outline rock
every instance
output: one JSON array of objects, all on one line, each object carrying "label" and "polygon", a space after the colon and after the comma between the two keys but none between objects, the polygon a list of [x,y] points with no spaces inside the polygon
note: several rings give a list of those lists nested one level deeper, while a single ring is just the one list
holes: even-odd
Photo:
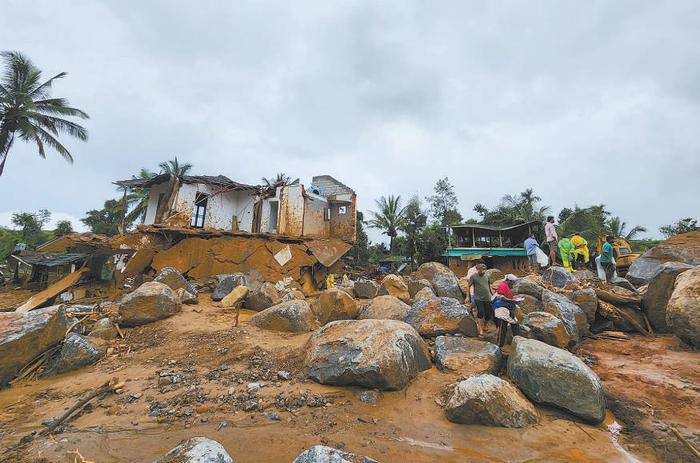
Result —
[{"label": "rock", "polygon": [[636,292],[636,288],[635,287],[631,282],[624,278],[616,277],[610,281],[611,284],[625,289],[629,291]]},{"label": "rock", "polygon": [[598,298],[594,288],[586,288],[584,289],[577,290],[572,293],[571,300],[582,309],[586,316],[589,323],[593,322],[598,308]]},{"label": "rock", "polygon": [[317,445],[303,451],[292,463],[379,463],[375,460],[366,456],[360,457],[352,453],[321,445]]},{"label": "rock", "polygon": [[642,302],[642,307],[654,331],[660,333],[671,333],[671,328],[666,321],[666,308],[673,291],[677,276],[685,271],[693,268],[693,266],[683,263],[677,262],[667,262],[660,266],[657,273],[650,279],[646,293],[643,297]]},{"label": "rock", "polygon": [[196,295],[187,291],[187,290],[183,288],[178,288],[180,289],[175,290],[176,297],[177,297],[181,304],[197,304],[198,300]]},{"label": "rock", "polygon": [[428,298],[432,298],[436,297],[436,296],[431,288],[427,287],[425,287],[417,292],[413,298],[414,303],[422,299]]},{"label": "rock", "polygon": [[688,264],[694,266],[700,265],[700,230],[696,230],[671,237],[643,254],[632,262],[626,275],[626,279],[638,286],[646,284],[657,274],[661,266],[667,262],[678,262]]},{"label": "rock", "polygon": [[63,344],[60,350],[55,357],[50,360],[46,370],[46,375],[53,374],[58,374],[78,369],[93,364],[102,358],[106,352],[107,347],[105,341],[101,339],[91,337],[87,337],[74,333],[70,333],[65,339]]},{"label": "rock", "polygon": [[499,426],[511,428],[522,428],[539,422],[539,415],[535,408],[519,390],[507,381],[490,374],[485,374],[478,376],[472,376],[456,385],[445,407],[445,412],[448,419],[453,422],[465,424],[478,424],[490,426]]},{"label": "rock", "polygon": [[455,299],[447,297],[435,297],[416,301],[412,306],[406,318],[406,322],[415,328],[422,336],[429,337],[435,337],[440,335],[462,333],[467,336],[477,336],[478,332],[475,320],[465,306]]},{"label": "rock", "polygon": [[404,388],[419,372],[431,368],[431,363],[427,346],[418,333],[409,325],[401,321],[368,319],[337,321],[327,324],[313,334],[309,342],[305,365],[306,372],[309,377],[323,384],[343,386],[354,385],[385,390],[399,390]]},{"label": "rock", "polygon": [[306,301],[295,300],[281,303],[266,309],[254,315],[250,320],[250,324],[265,329],[270,330],[290,332],[306,332],[314,330],[319,326],[313,311],[310,306]]},{"label": "rock", "polygon": [[377,294],[380,295],[391,295],[396,297],[407,303],[410,302],[410,297],[407,286],[399,276],[393,274],[389,274],[383,279]]},{"label": "rock", "polygon": [[554,286],[559,288],[563,288],[569,283],[575,281],[575,280],[571,272],[570,272],[563,267],[558,266],[554,266],[548,268],[543,272],[541,277],[543,282],[548,283]]},{"label": "rock", "polygon": [[378,296],[365,305],[361,308],[357,317],[359,319],[390,319],[404,321],[412,306],[410,306],[394,296],[385,295],[383,296]]},{"label": "rock", "polygon": [[52,306],[46,308],[33,310],[23,315],[12,312],[6,312],[0,313],[0,387],[5,387],[16,375],[22,368],[39,355],[62,341],[68,328],[68,320],[63,306]]},{"label": "rock", "polygon": [[525,316],[522,322],[523,326],[527,326],[530,330],[529,338],[538,340],[559,348],[567,348],[570,343],[570,337],[562,321],[553,314],[545,312],[531,312]]},{"label": "rock", "polygon": [[468,279],[465,276],[458,279],[458,283],[460,290],[465,298],[469,294],[470,288],[470,284]]},{"label": "rock", "polygon": [[503,280],[505,276],[503,272],[499,269],[495,268],[492,268],[485,271],[485,275],[486,275],[490,284],[492,284],[499,280]]},{"label": "rock", "polygon": [[686,271],[677,276],[673,292],[668,302],[666,309],[666,321],[673,333],[685,342],[696,347],[700,347],[700,266],[697,266]]},{"label": "rock", "polygon": [[174,291],[182,288],[183,289],[196,297],[197,295],[197,291],[194,285],[187,280],[178,270],[172,267],[163,267],[155,278],[154,281],[166,284]]},{"label": "rock", "polygon": [[435,293],[434,292],[432,285],[429,280],[423,278],[421,279],[410,279],[407,284],[410,296],[414,298],[416,294],[425,288],[429,288],[431,292]]},{"label": "rock", "polygon": [[353,319],[357,316],[359,309],[355,301],[347,292],[337,289],[329,289],[322,292],[314,303],[310,306],[319,322],[322,326],[331,321]]},{"label": "rock", "polygon": [[510,379],[532,400],[537,403],[551,405],[564,409],[581,418],[599,424],[605,416],[605,400],[602,385],[596,374],[580,359],[568,351],[551,346],[540,341],[516,336],[513,341],[512,350],[507,363],[507,372]]},{"label": "rock", "polygon": [[285,295],[281,298],[281,302],[285,302],[293,300],[305,300],[305,295],[299,290],[293,290],[283,294]]},{"label": "rock", "polygon": [[242,273],[233,273],[235,274],[217,275],[218,282],[211,298],[214,301],[220,301],[236,287],[241,285],[250,286],[246,275]]},{"label": "rock", "polygon": [[137,326],[149,323],[169,317],[181,311],[181,304],[178,297],[170,287],[162,283],[153,281],[151,282],[143,283],[140,287],[123,297],[118,303],[119,311],[121,318],[121,324],[125,326]]},{"label": "rock", "polygon": [[466,377],[488,373],[497,374],[501,370],[502,354],[498,346],[489,342],[477,339],[451,336],[438,336],[435,341],[435,364],[442,370],[450,370],[458,373]]},{"label": "rock", "polygon": [[416,272],[416,279],[424,279],[430,282],[437,297],[450,297],[461,300],[464,298],[464,295],[459,287],[458,279],[454,273],[446,266],[437,262],[429,262],[421,265]]},{"label": "rock", "polygon": [[596,275],[590,270],[586,269],[583,269],[579,270],[575,270],[573,273],[574,280],[577,281],[593,280],[596,279]]},{"label": "rock", "polygon": [[529,277],[520,278],[514,282],[512,289],[513,294],[525,295],[529,295],[541,301],[544,288],[531,278],[533,277]]},{"label": "rock", "polygon": [[554,315],[562,321],[571,339],[571,345],[578,344],[583,336],[588,335],[589,326],[586,315],[582,309],[565,297],[546,289],[543,293],[543,310]]},{"label": "rock", "polygon": [[356,297],[362,299],[371,299],[377,296],[377,294],[379,287],[375,281],[362,279],[355,281],[354,289]]},{"label": "rock", "polygon": [[221,444],[213,440],[203,437],[195,437],[182,442],[162,457],[152,463],[233,463],[233,459],[229,455]]},{"label": "rock", "polygon": [[94,324],[89,336],[94,338],[98,338],[109,341],[114,339],[118,336],[118,332],[114,324],[110,319],[105,317],[100,319]]},{"label": "rock", "polygon": [[263,282],[259,289],[255,289],[249,288],[250,290],[244,301],[243,307],[250,310],[257,311],[261,311],[271,307],[281,301],[279,293],[273,284],[268,282]]},{"label": "rock", "polygon": [[543,304],[541,300],[529,294],[519,294],[517,295],[525,299],[517,304],[520,309],[526,314],[543,310]]},{"label": "rock", "polygon": [[248,287],[243,285],[239,285],[226,295],[221,301],[221,307],[237,307],[242,306],[244,302],[250,291]]}]

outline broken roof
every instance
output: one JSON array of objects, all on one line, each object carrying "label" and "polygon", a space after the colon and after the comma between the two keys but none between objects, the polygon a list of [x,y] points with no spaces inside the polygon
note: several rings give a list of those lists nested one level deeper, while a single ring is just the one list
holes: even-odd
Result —
[{"label": "broken roof", "polygon": [[34,265],[50,267],[62,266],[79,262],[83,260],[86,256],[86,254],[74,253],[68,253],[64,254],[42,254],[20,255],[11,255],[10,257],[29,265]]},{"label": "broken roof", "polygon": [[312,177],[312,185],[318,189],[321,195],[326,197],[330,196],[343,195],[347,194],[352,195],[356,193],[351,188],[329,175],[321,175]]},{"label": "broken roof", "polygon": [[473,229],[477,230],[498,231],[507,231],[515,229],[522,227],[526,227],[537,224],[541,225],[540,221],[535,220],[529,222],[508,226],[498,226],[479,224],[469,224],[451,225],[447,227],[453,229]]},{"label": "broken roof", "polygon": [[[187,175],[180,178],[181,183],[217,185],[233,190],[256,190],[262,187],[255,185],[248,185],[234,181],[223,175],[211,176],[203,175],[191,176]],[[164,182],[170,180],[170,174],[165,173],[157,175],[149,179],[135,179],[115,181],[114,184],[127,188],[147,188]]]}]

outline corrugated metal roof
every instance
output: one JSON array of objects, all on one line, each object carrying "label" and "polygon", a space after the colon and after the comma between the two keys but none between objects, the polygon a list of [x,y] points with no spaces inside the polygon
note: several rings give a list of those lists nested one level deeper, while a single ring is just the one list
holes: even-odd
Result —
[{"label": "corrugated metal roof", "polygon": [[525,222],[527,223],[518,224],[510,226],[496,226],[480,224],[466,224],[454,225],[448,226],[448,228],[455,229],[472,229],[494,231],[505,231],[527,226],[537,224],[541,225],[541,221],[536,221]]},{"label": "corrugated metal roof", "polygon": [[76,253],[68,253],[64,254],[43,254],[21,255],[17,256],[13,255],[11,257],[24,263],[31,265],[39,265],[49,267],[62,266],[78,262],[82,260],[86,257],[86,254]]},{"label": "corrugated metal roof", "polygon": [[[254,185],[248,185],[234,181],[223,175],[212,176],[204,175],[198,175],[196,176],[185,176],[181,177],[181,183],[197,183],[215,185],[230,188],[233,190],[255,190],[260,188],[260,186]],[[167,181],[171,178],[169,174],[161,174],[149,179],[135,179],[115,181],[114,184],[127,188],[147,188]]]}]

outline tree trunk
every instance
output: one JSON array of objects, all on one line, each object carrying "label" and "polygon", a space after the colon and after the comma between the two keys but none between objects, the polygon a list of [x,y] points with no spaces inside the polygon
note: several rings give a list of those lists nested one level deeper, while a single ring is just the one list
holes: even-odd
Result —
[{"label": "tree trunk", "polygon": [[2,176],[9,151],[13,143],[15,134],[14,131],[12,131],[9,140],[6,147],[5,146],[3,154],[2,161],[0,161],[0,176]]}]

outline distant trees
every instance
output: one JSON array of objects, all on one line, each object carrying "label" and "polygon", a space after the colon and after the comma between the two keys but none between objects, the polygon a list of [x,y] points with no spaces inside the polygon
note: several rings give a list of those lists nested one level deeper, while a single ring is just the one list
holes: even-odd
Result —
[{"label": "distant trees", "polygon": [[387,197],[383,196],[374,201],[378,211],[369,211],[372,217],[367,224],[372,228],[381,230],[383,234],[389,236],[390,242],[389,249],[392,253],[394,249],[394,240],[398,234],[398,232],[403,225],[404,221],[404,208],[401,203],[401,196],[390,195]]},{"label": "distant trees", "polygon": [[498,226],[505,226],[528,222],[536,220],[543,221],[550,210],[550,206],[544,206],[540,205],[542,198],[536,195],[531,187],[516,195],[506,194],[494,209],[489,209],[480,203],[476,204],[474,209],[482,218],[481,223]]},{"label": "distant trees", "polygon": [[676,235],[693,231],[698,229],[697,220],[690,217],[680,219],[674,223],[662,226],[659,230],[664,236],[665,238],[669,238]]},{"label": "distant trees", "polygon": [[434,222],[442,226],[458,224],[462,221],[462,216],[457,209],[459,201],[454,191],[454,187],[450,182],[448,176],[437,181],[433,189],[434,193],[425,198],[429,205],[429,212]]},{"label": "distant trees", "polygon": [[162,174],[168,174],[173,175],[179,178],[183,177],[189,173],[193,167],[193,164],[189,163],[180,163],[175,155],[173,160],[164,161],[159,164],[160,172]]},{"label": "distant trees", "polygon": [[72,224],[69,220],[62,220],[57,222],[56,227],[54,231],[54,236],[62,236],[70,234],[74,232]]},{"label": "distant trees", "polygon": [[91,210],[86,212],[86,216],[81,220],[92,232],[104,234],[109,236],[113,236],[120,233],[120,227],[123,217],[128,206],[128,202],[123,199],[112,199],[105,201],[103,208]]},{"label": "distant trees", "polygon": [[627,229],[627,224],[619,216],[615,216],[608,219],[607,224],[606,222],[608,234],[630,241],[635,239],[639,234],[648,231],[644,226],[637,225],[628,230]]},{"label": "distant trees", "polygon": [[283,173],[277,173],[274,177],[270,178],[262,177],[261,181],[265,186],[270,187],[280,185],[285,186],[283,185],[288,185],[292,183],[292,178]]},{"label": "distant trees", "polygon": [[423,212],[421,202],[418,196],[413,196],[403,210],[403,219],[399,226],[399,230],[405,234],[407,250],[406,255],[410,255],[414,260],[418,260],[419,254],[421,235],[423,230],[427,223],[427,215]]},{"label": "distant trees", "polygon": [[85,128],[65,118],[74,117],[88,120],[88,115],[79,109],[71,107],[65,98],[50,98],[53,82],[68,75],[62,72],[42,82],[42,73],[29,58],[18,52],[3,51],[0,56],[4,62],[4,70],[0,79],[0,175],[2,175],[9,153],[16,138],[28,142],[36,144],[39,154],[42,158],[46,158],[46,148],[52,148],[69,162],[73,163],[73,157],[58,139],[59,134],[66,134],[83,141],[87,141],[88,133]]}]

